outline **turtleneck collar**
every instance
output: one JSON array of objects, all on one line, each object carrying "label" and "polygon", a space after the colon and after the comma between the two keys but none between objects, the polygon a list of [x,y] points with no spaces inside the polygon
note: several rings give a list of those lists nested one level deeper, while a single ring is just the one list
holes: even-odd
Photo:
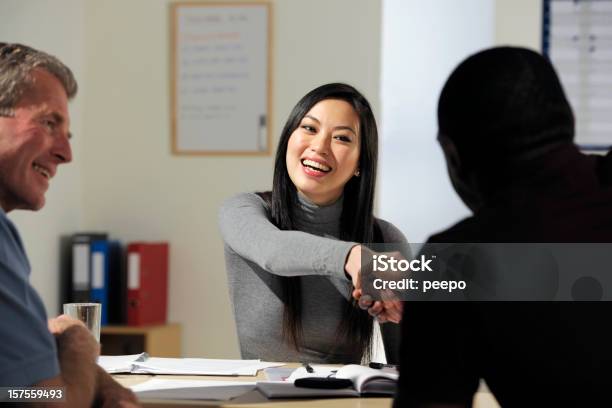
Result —
[{"label": "turtleneck collar", "polygon": [[294,212],[294,221],[296,229],[318,235],[325,236],[339,237],[340,233],[340,221],[343,205],[343,198],[342,196],[332,204],[322,206],[314,203],[304,196],[298,193],[298,198],[297,207]]}]

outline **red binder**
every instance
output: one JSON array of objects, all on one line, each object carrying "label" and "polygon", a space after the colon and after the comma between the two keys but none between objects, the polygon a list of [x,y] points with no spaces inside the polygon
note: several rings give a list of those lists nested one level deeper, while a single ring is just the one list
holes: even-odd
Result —
[{"label": "red binder", "polygon": [[137,326],[166,323],[167,316],[168,260],[169,247],[167,242],[158,243],[134,242],[127,245],[127,270],[128,286],[127,299],[128,303],[127,324]]}]

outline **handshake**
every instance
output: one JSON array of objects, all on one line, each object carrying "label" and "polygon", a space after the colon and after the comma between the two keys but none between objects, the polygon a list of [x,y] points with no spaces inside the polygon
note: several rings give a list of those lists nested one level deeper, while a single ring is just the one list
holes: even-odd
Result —
[{"label": "handshake", "polygon": [[381,292],[381,300],[375,300],[369,295],[363,293],[362,282],[362,251],[372,252],[369,249],[361,245],[356,245],[350,251],[345,264],[345,272],[351,278],[353,286],[352,296],[358,303],[360,308],[367,310],[370,315],[374,317],[381,323],[389,322],[398,323],[401,321],[403,310],[403,304],[391,290],[385,290]]}]

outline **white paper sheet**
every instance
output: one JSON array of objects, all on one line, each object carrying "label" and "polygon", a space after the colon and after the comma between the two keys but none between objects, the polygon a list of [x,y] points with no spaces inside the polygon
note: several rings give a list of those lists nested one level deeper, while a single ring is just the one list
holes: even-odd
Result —
[{"label": "white paper sheet", "polygon": [[212,359],[188,358],[148,358],[147,360],[135,363],[131,373],[170,374],[197,375],[241,376],[255,376],[259,370],[271,367],[281,366],[281,363],[274,363],[262,362],[259,360],[234,360]]},{"label": "white paper sheet", "polygon": [[108,373],[127,373],[131,372],[133,363],[140,359],[146,358],[146,353],[139,354],[130,355],[108,356],[99,356],[97,363]]},{"label": "white paper sheet", "polygon": [[310,366],[313,368],[314,372],[310,373],[307,371],[305,367],[300,367],[294,370],[291,374],[286,381],[292,383],[297,379],[302,378],[311,377],[309,378],[315,377],[324,378],[332,376],[336,373],[339,368],[338,366],[322,365],[311,364]]},{"label": "white paper sheet", "polygon": [[205,400],[228,400],[234,398],[252,390],[256,388],[256,382],[214,381],[180,380],[155,378],[142,383],[130,387],[135,394],[141,399],[182,399]]},{"label": "white paper sheet", "polygon": [[264,369],[264,373],[268,381],[281,382],[287,381],[290,376],[295,370],[295,368],[277,367],[268,368]]}]

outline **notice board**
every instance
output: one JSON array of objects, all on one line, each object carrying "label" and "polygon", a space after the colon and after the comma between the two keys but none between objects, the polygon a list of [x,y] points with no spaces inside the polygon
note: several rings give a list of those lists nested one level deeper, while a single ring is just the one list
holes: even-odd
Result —
[{"label": "notice board", "polygon": [[171,38],[172,148],[173,154],[204,155],[269,155],[271,140],[270,130],[271,94],[271,5],[265,2],[241,3],[225,3],[175,3],[171,5]]},{"label": "notice board", "polygon": [[582,148],[588,150],[607,150],[612,148],[612,0],[543,0],[543,51],[550,59],[559,75],[576,118],[576,143]]}]

